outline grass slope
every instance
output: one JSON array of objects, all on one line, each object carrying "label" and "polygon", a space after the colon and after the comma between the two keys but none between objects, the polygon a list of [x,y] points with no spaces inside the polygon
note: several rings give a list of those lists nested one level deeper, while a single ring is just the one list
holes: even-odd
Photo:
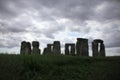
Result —
[{"label": "grass slope", "polygon": [[26,56],[20,55],[0,55],[0,80],[120,80],[120,57],[109,57],[103,58],[104,57],[99,57],[93,58],[95,57],[79,57],[73,56],[75,57],[70,56],[54,55],[33,55],[24,55]]}]

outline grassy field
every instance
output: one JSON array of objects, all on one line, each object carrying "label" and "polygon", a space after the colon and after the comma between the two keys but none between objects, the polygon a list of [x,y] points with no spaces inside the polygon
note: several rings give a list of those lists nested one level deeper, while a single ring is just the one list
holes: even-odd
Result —
[{"label": "grassy field", "polygon": [[83,57],[70,56],[56,55],[35,55],[2,55],[1,53],[0,58],[0,80],[120,80],[120,57]]}]

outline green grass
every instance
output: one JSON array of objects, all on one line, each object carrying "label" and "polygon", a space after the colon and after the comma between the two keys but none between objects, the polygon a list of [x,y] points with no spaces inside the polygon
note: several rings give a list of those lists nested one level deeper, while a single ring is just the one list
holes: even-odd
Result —
[{"label": "green grass", "polygon": [[120,80],[120,57],[83,57],[70,56],[56,55],[19,55],[0,55],[0,80]]}]

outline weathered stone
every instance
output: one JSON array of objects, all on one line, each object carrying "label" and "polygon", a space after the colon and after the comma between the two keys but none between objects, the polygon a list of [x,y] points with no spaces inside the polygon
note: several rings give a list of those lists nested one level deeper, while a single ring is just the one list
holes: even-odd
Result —
[{"label": "weathered stone", "polygon": [[32,54],[40,54],[41,50],[40,52],[39,46],[39,42],[37,41],[33,41],[32,44],[33,47]]},{"label": "weathered stone", "polygon": [[71,44],[71,49],[70,54],[73,56],[75,56],[75,44]]},{"label": "weathered stone", "polygon": [[80,56],[88,56],[89,52],[88,51],[89,47],[88,49],[88,39],[81,38],[77,38],[76,47],[76,54]]},{"label": "weathered stone", "polygon": [[79,38],[77,38],[76,47],[76,54],[81,56],[81,49],[80,51],[81,45],[81,39]]},{"label": "weathered stone", "polygon": [[[93,56],[105,56],[105,48],[103,40],[99,39],[95,39],[92,43],[92,46]],[[100,45],[99,46],[99,44],[100,44]],[[99,48],[100,48],[100,49],[99,50]]]},{"label": "weathered stone", "polygon": [[27,54],[31,54],[31,46],[30,42],[28,42],[22,41],[21,43],[21,47],[20,54],[24,55]]},{"label": "weathered stone", "polygon": [[83,39],[82,48],[81,52],[82,50],[82,56],[89,56],[89,52],[88,49],[89,51],[88,46],[88,39]]},{"label": "weathered stone", "polygon": [[93,56],[98,56],[99,52],[98,54],[98,43],[96,42],[92,42],[92,46]]},{"label": "weathered stone", "polygon": [[53,44],[47,44],[47,47],[45,49],[44,47],[43,54],[52,54],[53,52]]},{"label": "weathered stone", "polygon": [[25,53],[26,42],[24,41],[22,41],[21,44],[20,54],[24,55]]},{"label": "weathered stone", "polygon": [[103,40],[99,39],[95,39],[94,42],[99,43],[103,43]]},{"label": "weathered stone", "polygon": [[52,54],[53,52],[53,44],[47,44],[47,50],[49,54]]},{"label": "weathered stone", "polygon": [[67,44],[65,44],[65,55],[69,55],[70,51],[69,53],[69,45]]},{"label": "weathered stone", "polygon": [[100,45],[100,56],[105,56],[105,47],[103,43]]},{"label": "weathered stone", "polygon": [[44,48],[43,53],[43,55],[47,54],[48,50],[47,52],[47,48]]},{"label": "weathered stone", "polygon": [[26,42],[25,49],[25,54],[31,54],[31,46],[30,42]]},{"label": "weathered stone", "polygon": [[70,43],[66,43],[68,44],[65,44],[65,55],[73,55],[74,57],[75,53],[75,44]]},{"label": "weathered stone", "polygon": [[53,53],[56,54],[61,54],[61,50],[60,41],[54,41],[53,46]]}]

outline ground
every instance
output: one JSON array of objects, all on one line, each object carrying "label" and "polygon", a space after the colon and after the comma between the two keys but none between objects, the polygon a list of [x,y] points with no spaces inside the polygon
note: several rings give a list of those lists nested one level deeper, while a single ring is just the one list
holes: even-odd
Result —
[{"label": "ground", "polygon": [[56,55],[15,55],[1,54],[0,57],[0,80],[120,80],[120,57],[84,57],[74,56]]}]

